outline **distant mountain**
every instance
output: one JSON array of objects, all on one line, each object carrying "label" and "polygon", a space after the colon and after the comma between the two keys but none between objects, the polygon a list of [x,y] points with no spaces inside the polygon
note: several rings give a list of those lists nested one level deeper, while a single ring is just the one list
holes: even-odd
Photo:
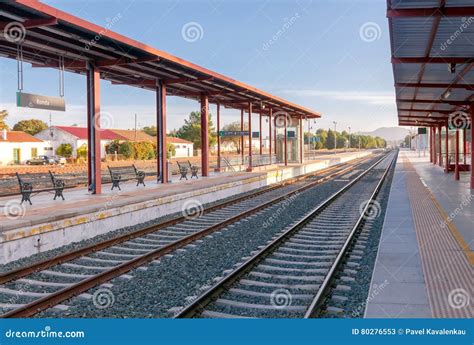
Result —
[{"label": "distant mountain", "polygon": [[361,132],[361,134],[365,135],[378,136],[388,141],[396,141],[403,140],[409,133],[408,129],[400,127],[382,127],[370,132]]}]

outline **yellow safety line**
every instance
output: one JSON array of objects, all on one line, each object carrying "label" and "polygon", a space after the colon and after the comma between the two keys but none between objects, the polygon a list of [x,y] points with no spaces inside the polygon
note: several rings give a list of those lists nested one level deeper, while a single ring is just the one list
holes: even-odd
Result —
[{"label": "yellow safety line", "polygon": [[452,220],[450,220],[448,215],[439,203],[431,191],[427,189],[429,193],[430,197],[440,213],[445,223],[448,227],[451,233],[456,240],[468,260],[470,264],[474,266],[474,252],[470,248],[468,244],[464,239],[460,232]]}]

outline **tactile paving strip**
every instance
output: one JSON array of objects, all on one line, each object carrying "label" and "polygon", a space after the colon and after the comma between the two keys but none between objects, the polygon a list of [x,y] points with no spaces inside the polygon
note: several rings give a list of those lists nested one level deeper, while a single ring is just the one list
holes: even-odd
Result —
[{"label": "tactile paving strip", "polygon": [[410,162],[403,158],[402,162],[407,172],[407,188],[413,213],[413,219],[415,226],[429,299],[433,317],[440,318],[474,318],[474,309],[472,303],[472,292],[474,284],[473,266],[469,262],[468,257],[465,252],[451,232],[443,215],[438,208],[430,192],[424,185]]}]

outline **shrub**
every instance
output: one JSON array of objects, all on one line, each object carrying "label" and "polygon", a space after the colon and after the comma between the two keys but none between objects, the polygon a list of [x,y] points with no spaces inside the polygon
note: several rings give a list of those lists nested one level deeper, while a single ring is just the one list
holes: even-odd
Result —
[{"label": "shrub", "polygon": [[60,156],[66,157],[68,158],[72,156],[72,146],[69,144],[61,144],[56,150],[56,154]]}]

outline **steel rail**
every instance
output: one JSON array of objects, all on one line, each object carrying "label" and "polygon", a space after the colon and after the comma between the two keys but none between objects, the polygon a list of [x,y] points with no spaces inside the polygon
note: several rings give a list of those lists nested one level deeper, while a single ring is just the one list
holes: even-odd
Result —
[{"label": "steel rail", "polygon": [[[17,269],[6,273],[0,274],[0,285],[26,276],[65,262],[67,262],[114,245],[158,231],[163,228],[180,223],[187,220],[185,216],[179,216],[152,226],[137,230],[127,234],[122,235],[66,253],[32,264],[27,267]],[[318,172],[314,172],[283,181],[277,183],[262,190],[226,201],[222,203],[203,209],[203,215],[234,204],[243,201],[250,199],[285,186],[291,184],[322,174],[330,173],[335,170],[337,174],[342,174],[349,169],[362,163],[368,157],[363,157],[352,164],[348,164],[349,166],[339,171],[337,170],[344,166],[339,165],[327,168]]]},{"label": "steel rail", "polygon": [[390,170],[396,159],[397,155],[393,156],[391,161],[388,165],[369,199],[347,238],[323,281],[320,286],[317,293],[312,301],[305,314],[304,318],[311,318],[315,317],[320,313],[322,304],[331,288],[330,284],[334,279],[342,262],[352,244],[356,234],[358,233],[365,219],[371,203],[377,196]]},{"label": "steel rail", "polygon": [[[107,270],[90,277],[31,302],[20,307],[0,315],[1,318],[8,318],[29,317],[58,304],[70,298],[78,295],[96,286],[123,274],[131,270],[183,247],[208,235],[228,225],[281,201],[290,196],[311,188],[327,180],[344,173],[358,165],[362,164],[362,161],[330,174],[307,184],[299,188],[272,199],[271,200],[231,217],[217,224],[212,225],[202,230],[184,237],[176,241],[159,248]],[[82,256],[84,252],[95,246],[90,246],[86,248],[78,250],[82,255],[75,255],[73,252],[74,258]],[[102,243],[109,243],[115,240],[103,241],[99,246],[106,246]],[[226,204],[234,204],[235,200],[226,202]],[[177,220],[171,220],[172,224],[177,223]],[[95,247],[93,251],[99,250]],[[308,175],[314,175],[313,172]],[[28,267],[26,271],[30,271]],[[131,234],[125,236],[129,237]]]},{"label": "steel rail", "polygon": [[201,313],[204,308],[224,292],[234,283],[251,270],[270,254],[288,238],[290,237],[303,226],[309,222],[323,210],[326,208],[342,194],[362,178],[376,166],[389,156],[385,155],[372,165],[365,171],[330,196],[317,206],[310,211],[300,220],[290,228],[260,250],[231,273],[208,290],[177,314],[174,318],[189,318]]}]

